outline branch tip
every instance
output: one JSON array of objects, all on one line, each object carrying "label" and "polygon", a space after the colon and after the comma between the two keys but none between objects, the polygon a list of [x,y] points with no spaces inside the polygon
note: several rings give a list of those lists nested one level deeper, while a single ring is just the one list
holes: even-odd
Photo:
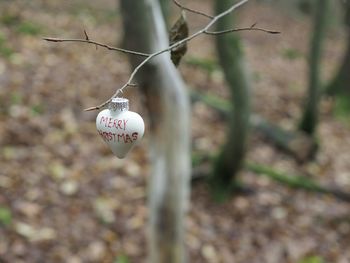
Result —
[{"label": "branch tip", "polygon": [[269,31],[266,33],[275,34],[281,34],[281,32],[279,31]]},{"label": "branch tip", "polygon": [[85,29],[84,30],[85,38],[88,42],[90,40],[87,33]]},{"label": "branch tip", "polygon": [[63,42],[61,40],[57,38],[47,37],[43,37],[42,39],[46,41],[53,42]]},{"label": "branch tip", "polygon": [[100,109],[99,107],[90,107],[83,110],[86,111],[86,112]]}]

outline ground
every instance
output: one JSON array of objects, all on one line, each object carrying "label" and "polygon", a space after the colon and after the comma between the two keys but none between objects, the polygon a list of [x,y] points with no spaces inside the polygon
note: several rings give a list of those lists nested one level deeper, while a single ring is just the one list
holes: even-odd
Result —
[{"label": "ground", "polygon": [[[84,108],[96,105],[108,98],[128,78],[129,68],[125,55],[83,44],[49,43],[42,41],[41,36],[84,38],[83,29],[88,32],[90,38],[107,44],[120,46],[122,37],[120,17],[116,1],[44,1],[0,1],[0,253],[0,262],[15,263],[68,262],[145,262],[147,246],[145,236],[147,217],[147,180],[149,176],[148,143],[147,127],[144,141],[125,160],[119,160],[113,156],[96,132],[94,120],[98,112],[83,112]],[[204,183],[193,184],[190,211],[188,218],[186,242],[191,262],[256,263],[332,262],[343,263],[350,262],[350,204],[330,196],[292,189],[243,169],[239,176],[245,185],[255,190],[252,194],[235,197],[222,204],[213,202]],[[252,78],[253,111],[287,129],[293,129],[299,121],[307,85],[307,59],[309,34],[311,29],[310,18],[282,6],[273,6],[261,1],[253,1],[237,12],[239,25],[248,26],[256,22],[262,27],[281,31],[282,35],[270,35],[259,32],[241,33]],[[324,185],[340,188],[350,193],[350,128],[348,120],[333,115],[334,102],[326,97],[321,104],[321,122],[317,133],[321,148],[314,161],[301,165],[291,157],[276,149],[259,135],[251,134],[247,159],[251,162],[268,165],[289,174],[304,174]],[[189,87],[203,93],[209,92],[225,99],[229,96],[220,70],[216,63],[214,44],[211,37],[204,36],[190,42],[188,53],[179,69]],[[225,121],[213,110],[198,101],[192,107],[192,127],[193,149],[204,154],[220,148],[225,139]],[[325,82],[332,76],[341,57],[346,36],[341,27],[332,24],[327,37],[322,77]],[[131,88],[127,95],[131,102],[131,109],[143,115],[147,125],[147,115],[141,103],[142,99],[136,88]],[[187,3],[198,9],[210,12],[211,1],[194,0]],[[206,19],[189,15],[191,33],[206,23]]]}]

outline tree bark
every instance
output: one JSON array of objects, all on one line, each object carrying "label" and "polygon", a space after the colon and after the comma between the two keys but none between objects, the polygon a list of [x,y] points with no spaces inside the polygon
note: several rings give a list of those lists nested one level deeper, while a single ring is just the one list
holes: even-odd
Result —
[{"label": "tree bark", "polygon": [[347,46],[343,60],[337,74],[331,82],[326,89],[326,93],[329,95],[337,95],[337,94],[349,96],[350,98],[350,0],[343,4],[346,9],[345,18],[345,24],[347,28],[348,34]]},{"label": "tree bark", "polygon": [[300,0],[297,2],[297,6],[300,11],[304,14],[308,15],[312,14],[314,6],[314,1],[308,0]]},{"label": "tree bark", "polygon": [[[148,62],[137,75],[137,80],[144,95],[150,118],[150,139],[152,168],[149,186],[149,229],[148,242],[150,251],[149,256],[149,263],[177,263],[186,261],[184,245],[184,220],[188,204],[190,174],[190,110],[188,96],[185,91],[185,86],[175,67],[171,61],[169,53],[165,53]],[[121,6],[123,17],[123,23],[125,35],[125,44],[128,49],[151,53],[168,47],[168,38],[165,25],[158,0],[121,0]],[[142,61],[141,57],[130,56],[130,60],[133,67],[137,66]]]},{"label": "tree bark", "polygon": [[168,27],[169,22],[169,18],[168,20],[170,13],[170,0],[159,0],[161,7],[162,12],[164,17],[165,23]]},{"label": "tree bark", "polygon": [[[225,199],[235,185],[235,176],[242,166],[245,153],[249,127],[250,104],[249,99],[249,83],[241,42],[237,34],[225,34],[217,36],[217,50],[219,57],[220,63],[222,67],[231,92],[232,110],[230,115],[229,128],[227,136],[227,141],[214,164],[211,186],[214,192],[214,196],[218,199]],[[232,27],[233,21],[233,15],[223,17],[217,23],[217,30],[220,31]],[[233,2],[229,0],[216,0],[216,13],[219,13],[227,9]]]},{"label": "tree bark", "polygon": [[317,4],[315,8],[314,22],[313,35],[311,41],[310,49],[309,68],[309,84],[307,97],[307,101],[305,106],[305,110],[302,117],[299,127],[301,130],[312,136],[314,135],[318,122],[318,107],[320,98],[322,93],[320,79],[320,72],[321,60],[322,48],[326,31],[327,17],[327,12],[329,4],[329,0],[318,0]]}]

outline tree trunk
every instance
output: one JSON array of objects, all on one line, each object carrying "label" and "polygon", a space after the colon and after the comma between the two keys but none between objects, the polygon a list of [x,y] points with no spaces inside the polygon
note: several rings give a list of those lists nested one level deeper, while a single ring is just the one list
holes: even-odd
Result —
[{"label": "tree trunk", "polygon": [[[230,34],[219,35],[216,42],[220,63],[222,67],[231,92],[232,109],[229,122],[229,129],[227,137],[227,141],[215,162],[214,165],[211,185],[213,189],[214,195],[217,199],[225,199],[235,185],[235,176],[242,166],[245,153],[248,134],[250,108],[249,95],[249,83],[240,39],[236,33]],[[232,28],[233,22],[232,15],[224,17],[217,22],[217,30],[224,30],[228,28]],[[232,0],[216,0],[216,14],[226,10],[232,4]]]},{"label": "tree trunk", "polygon": [[338,72],[335,77],[331,82],[326,89],[326,92],[330,95],[337,95],[335,94],[345,95],[350,97],[350,0],[343,4],[346,9],[345,19],[345,23],[347,28],[348,34],[347,46],[343,60]]},{"label": "tree trunk", "polygon": [[[150,118],[150,139],[152,168],[149,186],[149,231],[148,242],[150,251],[149,256],[149,263],[174,263],[185,262],[184,235],[184,220],[188,202],[190,175],[190,110],[188,96],[185,91],[185,85],[173,64],[167,52],[149,61],[137,75],[137,80],[144,95]],[[164,21],[158,0],[121,0],[121,7],[123,14],[123,21],[125,36],[125,44],[128,49],[150,53],[168,47],[168,38]],[[143,59],[139,57],[130,56],[130,60],[133,67],[137,66]]]},{"label": "tree trunk", "polygon": [[[249,119],[250,127],[254,130],[260,133],[267,139],[273,143],[279,148],[295,157],[298,162],[305,162],[312,158],[317,150],[317,146],[318,146],[314,140],[303,132],[286,130],[264,119],[260,116],[255,114],[251,114]],[[200,101],[216,110],[223,118],[228,119],[232,114],[232,106],[230,102],[215,96],[206,94],[202,94],[194,91],[191,91],[191,97],[192,101]]]},{"label": "tree trunk", "polygon": [[169,18],[168,20],[170,13],[170,0],[159,0],[161,7],[162,12],[164,17],[165,23],[167,26],[169,22]]},{"label": "tree trunk", "polygon": [[343,61],[340,67],[336,76],[332,81],[330,84],[326,89],[326,93],[329,95],[336,95],[338,94],[350,96],[350,27],[349,25],[348,39],[347,43],[347,47]]},{"label": "tree trunk", "polygon": [[314,4],[315,4],[313,0],[299,0],[297,3],[298,9],[304,14],[308,15],[312,14],[314,6]]},{"label": "tree trunk", "polygon": [[311,41],[311,46],[309,62],[309,85],[307,97],[307,101],[303,115],[301,121],[299,128],[303,131],[312,136],[314,135],[318,122],[318,106],[322,91],[321,92],[320,72],[322,48],[326,31],[328,3],[329,0],[318,0],[317,4],[315,8],[314,22],[313,35]]}]

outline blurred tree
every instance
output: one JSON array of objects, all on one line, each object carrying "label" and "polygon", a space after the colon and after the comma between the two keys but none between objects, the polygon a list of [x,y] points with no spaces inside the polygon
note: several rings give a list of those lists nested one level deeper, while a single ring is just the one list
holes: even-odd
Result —
[{"label": "blurred tree", "polygon": [[[137,75],[137,80],[144,95],[146,105],[149,111],[150,125],[150,139],[152,167],[149,189],[149,207],[150,229],[148,242],[150,249],[149,263],[176,263],[185,261],[184,236],[184,221],[188,200],[190,172],[190,113],[188,96],[185,91],[185,86],[179,74],[170,59],[170,55],[166,52],[146,64]],[[121,0],[125,38],[125,46],[131,50],[150,53],[167,48],[169,44],[166,28],[158,0]],[[137,66],[144,58],[130,55],[130,60],[133,67]]]},{"label": "blurred tree", "polygon": [[170,12],[170,0],[159,0],[161,7],[164,18],[166,24],[166,26],[169,21],[168,16],[169,18]]},{"label": "blurred tree", "polygon": [[334,94],[345,95],[349,97],[350,97],[350,1],[348,0],[343,3],[343,4],[345,8],[345,23],[348,33],[348,37],[347,46],[343,60],[336,75],[326,88],[326,92],[330,95],[336,95]]},{"label": "blurred tree", "polygon": [[322,92],[321,87],[320,78],[320,74],[321,58],[323,42],[326,30],[327,13],[329,4],[329,0],[318,0],[315,7],[314,22],[310,47],[309,68],[309,85],[308,89],[307,100],[302,118],[300,124],[299,128],[303,131],[312,136],[314,136],[315,132],[318,122],[318,106],[320,97]]},{"label": "blurred tree", "polygon": [[[243,53],[243,50],[239,36],[236,34],[223,34],[216,37],[217,50],[220,62],[224,72],[226,80],[230,89],[232,106],[229,123],[229,130],[227,136],[227,141],[215,161],[211,178],[211,186],[215,197],[220,200],[228,196],[230,192],[234,189],[236,185],[235,176],[242,166],[245,153],[249,127],[250,104],[249,97],[249,81]],[[232,27],[233,23],[233,15],[221,18],[217,24],[217,30],[221,31]],[[228,8],[232,1],[228,0],[216,0],[216,13],[219,13]]]},{"label": "blurred tree", "polygon": [[312,14],[313,10],[313,7],[315,3],[315,0],[299,0],[297,4],[298,8],[302,13],[307,14]]},{"label": "blurred tree", "polygon": [[[317,145],[314,140],[301,131],[286,130],[272,123],[258,115],[252,113],[250,116],[250,125],[252,130],[258,132],[266,139],[271,142],[280,149],[293,156],[299,162],[305,162],[311,158],[317,150]],[[232,107],[230,102],[215,96],[212,94],[204,94],[193,91],[191,93],[191,98],[194,102],[199,100],[216,110],[224,119],[229,119],[232,111]]]}]

